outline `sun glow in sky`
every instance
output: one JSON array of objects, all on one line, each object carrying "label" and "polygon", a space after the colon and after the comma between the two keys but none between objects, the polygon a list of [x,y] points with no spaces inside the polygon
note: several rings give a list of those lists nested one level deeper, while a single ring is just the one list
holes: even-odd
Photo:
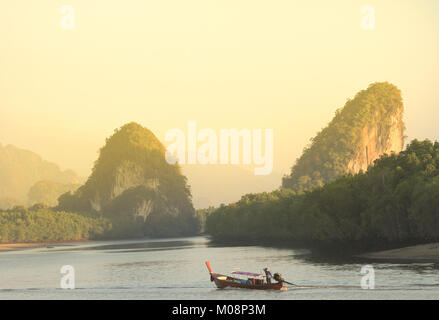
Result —
[{"label": "sun glow in sky", "polygon": [[[406,109],[404,118],[409,139],[439,138],[439,3],[434,0],[333,0],[294,1],[290,0],[117,0],[63,0],[51,1],[24,0],[0,2],[0,144],[11,144],[33,151],[65,168],[75,169],[82,176],[88,176],[99,149],[114,129],[133,120],[150,129],[163,142],[167,130],[174,128],[186,129],[188,121],[195,120],[200,128],[274,128],[274,171],[286,173],[312,137],[331,120],[336,110],[359,91],[376,81],[388,81],[401,88]],[[361,28],[361,7],[366,4],[375,9],[375,29],[366,31]],[[74,30],[66,30],[61,27],[61,8],[67,4],[74,8]]]}]

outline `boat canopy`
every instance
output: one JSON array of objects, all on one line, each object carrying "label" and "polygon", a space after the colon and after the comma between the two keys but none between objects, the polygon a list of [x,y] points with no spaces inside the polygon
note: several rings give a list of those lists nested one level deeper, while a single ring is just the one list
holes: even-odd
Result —
[{"label": "boat canopy", "polygon": [[264,276],[261,274],[256,273],[241,271],[235,271],[231,273],[234,274],[243,275],[257,277]]}]

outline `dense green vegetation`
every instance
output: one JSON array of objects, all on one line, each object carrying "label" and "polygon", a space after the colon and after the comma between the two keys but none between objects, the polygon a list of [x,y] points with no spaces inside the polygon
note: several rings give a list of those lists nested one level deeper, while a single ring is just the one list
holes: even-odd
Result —
[{"label": "dense green vegetation", "polygon": [[361,148],[361,136],[363,128],[376,127],[380,140],[385,144],[388,140],[391,126],[392,118],[398,119],[401,138],[403,138],[404,125],[402,120],[403,106],[401,94],[398,88],[387,82],[371,84],[368,88],[357,93],[354,99],[348,100],[343,108],[337,111],[335,116],[329,124],[311,140],[311,144],[305,148],[302,155],[291,169],[291,173],[283,178],[283,187],[295,190],[310,190],[323,185],[346,173],[349,161],[357,157],[364,152]]},{"label": "dense green vegetation", "polygon": [[113,222],[113,229],[110,234],[115,237],[154,236],[178,236],[196,234],[200,228],[191,200],[191,193],[185,176],[181,174],[181,169],[177,164],[173,165],[168,164],[165,158],[165,148],[151,131],[136,123],[131,122],[116,130],[112,136],[107,139],[105,146],[101,148],[99,157],[87,182],[74,193],[63,194],[59,199],[59,209],[76,212],[84,212],[97,215],[102,215]]},{"label": "dense green vegetation", "polygon": [[111,224],[107,219],[101,218],[94,218],[72,213],[58,211],[54,211],[41,205],[37,205],[29,209],[26,209],[18,207],[10,210],[0,212],[0,243],[23,242],[54,241],[60,241],[88,239],[95,239],[103,236],[103,234],[111,228]]},{"label": "dense green vegetation", "polygon": [[375,248],[434,241],[439,241],[439,143],[435,142],[414,140],[407,146],[406,150],[397,155],[385,155],[375,161],[366,173],[361,172],[355,175],[347,174],[319,188],[306,192],[283,189],[270,193],[252,194],[244,196],[236,203],[221,207],[207,218],[207,232],[218,240],[238,240],[271,241],[293,245],[306,245],[321,248],[331,248],[364,250]]},{"label": "dense green vegetation", "polygon": [[214,212],[215,212],[216,208],[212,206],[208,206],[210,207],[204,209],[200,209],[196,210],[195,215],[195,216],[197,219],[198,220],[200,233],[205,233],[206,231],[206,227],[207,217]]}]

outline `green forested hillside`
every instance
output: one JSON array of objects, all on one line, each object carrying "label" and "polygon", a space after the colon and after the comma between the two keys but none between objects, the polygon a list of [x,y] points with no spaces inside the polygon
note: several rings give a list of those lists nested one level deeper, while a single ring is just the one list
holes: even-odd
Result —
[{"label": "green forested hillside", "polygon": [[[305,148],[302,155],[291,169],[291,173],[283,178],[283,187],[295,190],[309,190],[313,188],[322,186],[347,172],[349,162],[365,156],[365,150],[363,150],[365,129],[373,129],[376,133],[376,140],[369,146],[370,150],[378,149],[388,153],[402,150],[389,150],[388,145],[391,139],[400,139],[392,142],[402,146],[403,132],[405,128],[402,120],[403,106],[400,90],[395,86],[386,82],[372,84],[365,90],[360,91],[352,100],[348,99],[344,107],[338,110],[332,121],[311,140],[311,144]],[[395,131],[395,137],[390,137],[391,130]]]},{"label": "green forested hillside", "polygon": [[285,189],[269,193],[243,196],[239,202],[221,207],[207,218],[207,232],[218,240],[240,240],[274,241],[292,245],[297,244],[325,248],[329,247],[344,250],[348,248],[363,249],[433,241],[439,241],[439,142],[413,140],[401,154],[384,155],[365,173],[344,175],[336,180],[312,191],[303,193]]}]

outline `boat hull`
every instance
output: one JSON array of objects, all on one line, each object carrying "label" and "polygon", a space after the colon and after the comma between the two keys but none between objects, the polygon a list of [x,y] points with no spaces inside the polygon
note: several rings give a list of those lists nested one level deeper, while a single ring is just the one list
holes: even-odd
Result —
[{"label": "boat hull", "polygon": [[[282,282],[278,282],[269,284],[266,283],[262,284],[254,284],[244,283],[237,281],[237,279],[218,274],[211,274],[212,280],[218,288],[228,288],[226,287],[235,288],[249,289],[260,290],[287,290],[287,288]],[[226,278],[224,279],[218,279],[220,278]]]}]

